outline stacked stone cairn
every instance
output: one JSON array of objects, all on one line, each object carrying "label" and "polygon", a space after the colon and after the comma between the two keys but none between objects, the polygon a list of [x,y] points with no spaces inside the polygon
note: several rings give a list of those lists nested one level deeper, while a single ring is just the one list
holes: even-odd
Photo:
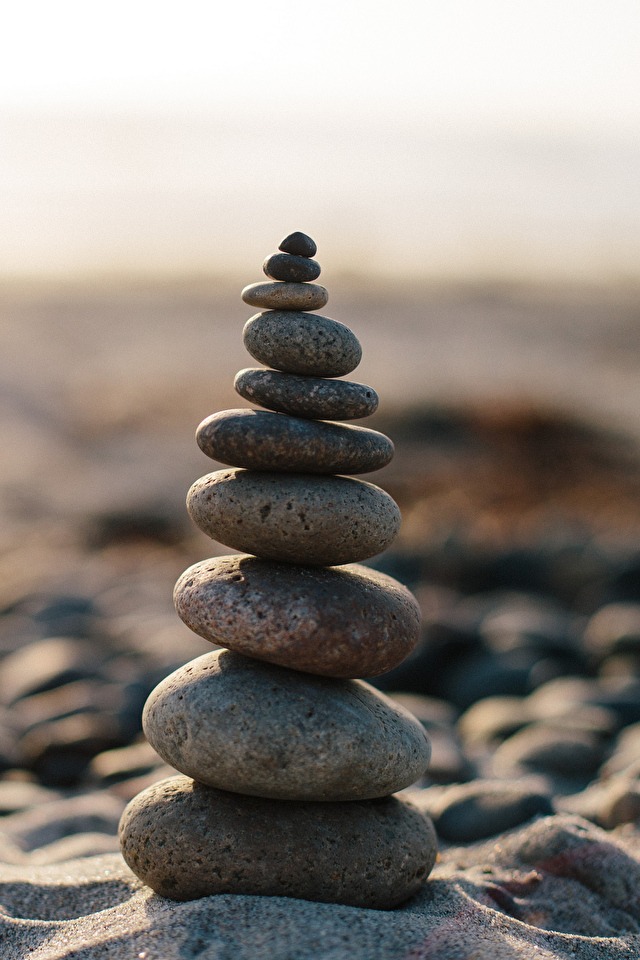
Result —
[{"label": "stacked stone cairn", "polygon": [[381,469],[393,457],[392,441],[377,431],[331,421],[365,417],[377,408],[376,392],[365,384],[335,379],[351,372],[361,359],[361,346],[349,327],[314,312],[329,299],[325,288],[313,282],[320,272],[312,239],[299,232],[289,235],[263,266],[270,280],[245,287],[242,300],[263,309],[246,323],[243,342],[251,355],[269,368],[242,369],[234,381],[239,395],[267,410],[233,409],[211,415],[197,429],[197,441],[207,456],[233,467],[208,474],[191,486],[187,507],[197,526],[212,538],[243,554],[214,557],[191,566],[177,581],[174,597],[178,614],[193,631],[219,647],[180,668],[156,687],[144,707],[145,735],[163,759],[183,774],[157,783],[134,798],[124,812],[120,827],[122,854],[133,871],[158,894],[181,901],[221,893],[285,896],[387,910],[413,895],[430,872],[437,854],[433,824],[401,796],[391,796],[421,778],[430,759],[430,745],[422,726],[413,716],[362,680],[393,668],[408,655],[418,641],[420,616],[416,600],[401,583],[357,563],[384,550],[398,532],[401,514],[392,498],[376,485],[347,476]]}]

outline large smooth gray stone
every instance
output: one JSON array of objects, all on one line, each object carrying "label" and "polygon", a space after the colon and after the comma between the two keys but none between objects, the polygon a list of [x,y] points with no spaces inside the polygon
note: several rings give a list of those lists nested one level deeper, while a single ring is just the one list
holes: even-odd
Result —
[{"label": "large smooth gray stone", "polygon": [[233,409],[215,413],[201,422],[196,431],[197,443],[206,455],[223,463],[252,470],[259,470],[325,474],[355,474],[372,472],[387,465],[393,457],[394,447],[390,439],[380,432],[363,427],[297,418],[272,412],[243,409]]},{"label": "large smooth gray stone", "polygon": [[150,694],[143,712],[143,727],[148,740],[162,758],[180,772],[210,786],[234,792],[273,799],[338,801],[368,799],[388,795],[409,786],[424,774],[430,758],[430,745],[423,726],[407,711],[363,681],[317,677],[245,657],[228,650],[215,650],[184,665],[162,681]]},{"label": "large smooth gray stone", "polygon": [[179,616],[192,631],[212,642],[252,657],[313,674],[346,678],[375,676],[393,669],[412,651],[420,637],[421,610],[409,590],[389,576],[356,564],[333,568],[306,567],[258,559],[244,554],[211,558],[195,564],[186,570],[175,584],[174,599]]},{"label": "large smooth gray stone", "polygon": [[336,803],[289,802],[284,803],[227,793],[194,782],[185,777],[175,777],[153,785],[130,801],[120,820],[120,839],[123,858],[140,879],[162,896],[182,901],[223,893],[279,896],[389,910],[415,894],[434,866],[438,846],[431,822],[407,801],[393,797],[372,801]]},{"label": "large smooth gray stone", "polygon": [[344,477],[258,472],[235,469],[225,469],[209,474],[196,481],[187,494],[187,508],[196,525],[211,538],[231,548],[268,559],[314,565],[330,566],[361,561],[381,552],[392,542],[400,527],[400,511],[394,500],[382,489],[365,481]]},{"label": "large smooth gray stone", "polygon": [[368,385],[353,381],[318,378],[259,368],[246,368],[237,373],[234,383],[236,391],[247,400],[266,408],[298,417],[326,420],[349,420],[367,417],[376,411],[379,400],[376,391]]},{"label": "large smooth gray stone", "polygon": [[348,374],[356,368],[362,356],[361,346],[355,334],[344,324],[325,316],[290,310],[270,310],[255,315],[246,322],[243,333],[243,341],[248,352],[259,362],[281,371],[324,378],[338,377]]}]

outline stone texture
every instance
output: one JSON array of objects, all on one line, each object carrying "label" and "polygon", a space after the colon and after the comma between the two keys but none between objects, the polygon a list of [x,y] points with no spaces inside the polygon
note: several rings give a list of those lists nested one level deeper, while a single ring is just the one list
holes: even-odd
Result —
[{"label": "stone texture", "polygon": [[280,896],[390,910],[416,893],[432,868],[437,853],[432,823],[407,802],[398,798],[334,804],[291,802],[287,804],[226,793],[194,782],[183,776],[164,780],[137,796],[125,809],[119,828],[124,860],[140,878],[162,896],[182,901],[222,893]]},{"label": "stone texture", "polygon": [[270,799],[334,801],[370,799],[391,794],[415,782],[427,767],[430,754],[429,740],[421,724],[408,712],[363,681],[317,677],[259,661],[228,650],[215,650],[184,665],[164,680],[151,692],[143,712],[143,727],[148,740],[163,759],[180,772],[212,787]]},{"label": "stone texture", "polygon": [[265,470],[300,473],[336,474],[354,474],[367,473],[384,467],[392,459],[394,450],[392,442],[382,433],[363,427],[290,417],[277,413],[244,409],[234,409],[218,412],[208,417],[197,427],[196,438],[199,446],[206,455],[225,464],[256,470]]},{"label": "stone texture", "polygon": [[275,310],[314,310],[324,307],[328,301],[329,296],[326,288],[318,284],[308,283],[275,282],[259,282],[248,285],[242,291],[241,295],[244,302],[250,305]]},{"label": "stone texture", "polygon": [[330,318],[298,311],[273,310],[257,314],[248,320],[243,331],[244,344],[248,352],[257,360],[266,365],[285,372],[320,377],[337,377],[350,373],[360,362],[362,351],[357,337],[347,326]]},{"label": "stone texture", "polygon": [[237,373],[234,383],[236,391],[248,401],[275,411],[298,417],[327,420],[349,420],[363,418],[374,413],[378,405],[378,395],[372,387],[354,381],[334,380],[304,376],[259,368],[246,368]]},{"label": "stone texture", "polygon": [[278,249],[289,254],[310,257],[316,256],[317,248],[315,241],[307,235],[299,231],[296,231],[286,236],[279,245]]},{"label": "stone texture", "polygon": [[263,270],[266,276],[278,281],[293,282],[308,282],[317,279],[321,272],[320,264],[316,261],[304,256],[291,255],[287,253],[275,253],[266,258],[263,264]]},{"label": "stone texture", "polygon": [[330,566],[361,561],[381,552],[392,542],[400,527],[400,512],[394,500],[382,489],[365,481],[343,477],[325,477],[308,474],[284,474],[228,469],[209,474],[196,481],[188,492],[187,507],[193,520],[204,533],[226,546],[267,559],[314,565]]},{"label": "stone texture", "polygon": [[304,567],[267,561],[244,555],[214,557],[197,563],[183,573],[176,583],[174,599],[178,615],[192,631],[212,642],[252,657],[313,674],[337,677],[372,677],[384,672],[403,660],[417,644],[420,634],[421,611],[410,591],[389,576],[356,564],[335,568]]}]

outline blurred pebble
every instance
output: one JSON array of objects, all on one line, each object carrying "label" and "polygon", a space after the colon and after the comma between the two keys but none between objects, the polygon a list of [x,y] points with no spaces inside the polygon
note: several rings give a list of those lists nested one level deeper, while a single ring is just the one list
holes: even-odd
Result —
[{"label": "blurred pebble", "polygon": [[608,830],[626,823],[630,823],[640,819],[640,783],[628,781],[620,776],[605,782],[597,782],[576,794],[556,798],[555,806],[558,811],[577,814]]},{"label": "blurred pebble", "polygon": [[502,781],[476,779],[470,783],[459,784],[435,790],[411,791],[409,798],[425,813],[431,817],[439,837],[450,843],[471,843],[511,829],[537,816],[544,816],[554,813],[550,795],[529,784],[512,780]]},{"label": "blurred pebble", "polygon": [[614,603],[603,606],[591,617],[584,632],[583,640],[587,653],[598,659],[605,659],[613,654],[640,653],[640,603]]},{"label": "blurred pebble", "polygon": [[490,696],[477,701],[462,714],[458,721],[458,730],[464,744],[471,747],[479,745],[488,747],[500,742],[519,730],[529,722],[531,718],[526,706],[526,699],[522,697],[504,696]]},{"label": "blurred pebble", "polygon": [[56,791],[48,789],[32,781],[7,779],[9,780],[0,780],[0,813],[2,817],[46,803],[61,799],[62,795]]},{"label": "blurred pebble", "polygon": [[78,679],[100,676],[102,660],[96,650],[96,645],[76,638],[56,637],[34,642],[6,656],[2,662],[2,671],[3,681],[0,690],[0,703],[9,706],[15,703],[22,697],[46,691]]},{"label": "blurred pebble", "polygon": [[577,779],[590,778],[602,763],[605,755],[606,745],[593,733],[582,730],[569,730],[559,725],[553,726],[543,722],[536,722],[529,725],[505,740],[496,750],[493,756],[492,767],[496,776],[512,777],[523,771],[536,772],[558,778]]},{"label": "blurred pebble", "polygon": [[105,786],[134,777],[139,777],[156,770],[159,766],[164,766],[164,762],[145,739],[126,746],[105,751],[96,755],[91,762],[88,769],[88,775],[92,780],[101,782]]},{"label": "blurred pebble", "polygon": [[32,729],[19,739],[17,745],[22,765],[36,773],[41,783],[47,786],[59,787],[72,786],[82,779],[93,756],[105,750],[124,745],[126,738],[119,727],[117,715],[105,712],[81,713],[55,720]]},{"label": "blurred pebble", "polygon": [[629,772],[632,767],[640,768],[640,722],[628,726],[621,731],[613,747],[611,754],[602,766],[599,773],[600,777],[605,779],[614,775]]}]

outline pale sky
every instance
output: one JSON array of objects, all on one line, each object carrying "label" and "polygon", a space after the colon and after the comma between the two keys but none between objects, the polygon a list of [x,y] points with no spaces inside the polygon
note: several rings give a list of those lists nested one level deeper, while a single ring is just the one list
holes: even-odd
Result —
[{"label": "pale sky", "polygon": [[266,113],[303,111],[306,116],[359,109],[365,113],[453,115],[540,123],[595,122],[625,125],[640,121],[640,4],[635,0],[327,0],[311,4],[292,0],[241,0],[237,2],[144,0],[23,0],[3,6],[0,40],[0,105],[17,107],[75,105],[121,108],[125,106],[232,108],[240,103]]}]

